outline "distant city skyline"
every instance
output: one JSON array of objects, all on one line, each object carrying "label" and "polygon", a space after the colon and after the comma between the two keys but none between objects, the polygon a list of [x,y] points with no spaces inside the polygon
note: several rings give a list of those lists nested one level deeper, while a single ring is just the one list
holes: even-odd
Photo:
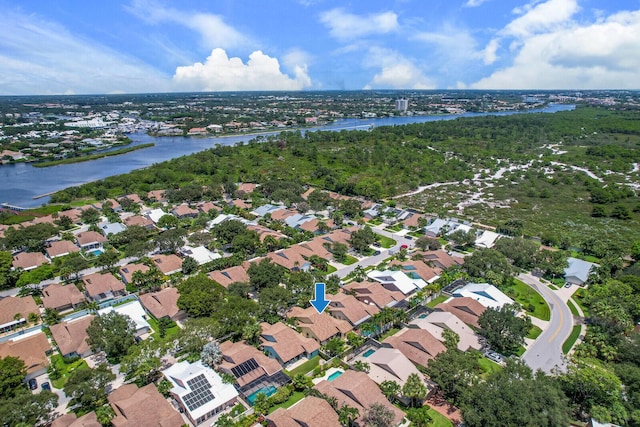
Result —
[{"label": "distant city skyline", "polygon": [[414,89],[640,89],[640,0],[378,0],[345,2],[330,0],[180,0],[115,0],[104,2],[70,0],[13,2],[0,0],[0,95],[124,93],[191,91]]}]

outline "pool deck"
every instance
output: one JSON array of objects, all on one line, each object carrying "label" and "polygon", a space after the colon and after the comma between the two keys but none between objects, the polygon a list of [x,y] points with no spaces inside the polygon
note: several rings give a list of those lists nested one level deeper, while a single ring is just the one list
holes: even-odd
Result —
[{"label": "pool deck", "polygon": [[312,382],[315,384],[317,384],[324,380],[328,381],[330,376],[335,373],[338,372],[344,372],[344,370],[343,369],[335,368],[329,368],[323,377],[313,379]]}]

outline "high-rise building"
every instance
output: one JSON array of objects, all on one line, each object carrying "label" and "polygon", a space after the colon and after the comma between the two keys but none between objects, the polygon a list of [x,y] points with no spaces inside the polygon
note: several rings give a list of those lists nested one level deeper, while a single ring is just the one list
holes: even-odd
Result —
[{"label": "high-rise building", "polygon": [[395,101],[395,108],[397,111],[406,112],[408,109],[408,101],[406,98],[402,98]]}]

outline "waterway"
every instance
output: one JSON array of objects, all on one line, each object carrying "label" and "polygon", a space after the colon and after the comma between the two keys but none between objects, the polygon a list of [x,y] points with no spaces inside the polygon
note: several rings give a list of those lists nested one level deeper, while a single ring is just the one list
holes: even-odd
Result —
[{"label": "waterway", "polygon": [[[23,207],[36,207],[48,202],[48,197],[34,199],[34,197],[111,176],[125,173],[171,159],[187,155],[220,145],[234,145],[241,142],[247,142],[257,136],[253,134],[206,138],[184,137],[154,137],[144,134],[129,135],[133,142],[130,146],[153,142],[155,146],[120,155],[84,162],[35,169],[30,163],[20,163],[8,165],[0,165],[0,202]],[[374,119],[349,119],[339,120],[329,125],[305,129],[305,131],[325,130],[336,131],[344,129],[367,129],[373,126],[389,126],[445,120],[451,120],[461,117],[472,117],[492,115],[507,115],[544,112],[549,113],[572,110],[576,106],[563,104],[552,104],[543,109],[494,113],[467,113],[456,115],[418,116],[403,116]],[[270,132],[275,135],[280,132]]]}]

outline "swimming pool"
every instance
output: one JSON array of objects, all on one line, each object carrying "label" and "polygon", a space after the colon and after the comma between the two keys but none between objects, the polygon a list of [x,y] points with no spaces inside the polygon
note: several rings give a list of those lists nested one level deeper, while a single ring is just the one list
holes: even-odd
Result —
[{"label": "swimming pool", "polygon": [[369,357],[370,356],[374,353],[375,353],[375,351],[374,349],[370,349],[365,352],[364,352],[362,356],[365,358]]},{"label": "swimming pool", "polygon": [[276,393],[277,389],[277,388],[271,385],[270,386],[264,387],[261,388],[256,391],[247,397],[247,400],[252,404],[254,403],[258,395],[261,393],[265,394],[268,397]]},{"label": "swimming pool", "polygon": [[104,252],[104,250],[102,249],[95,249],[88,252],[88,253],[93,255],[94,256],[98,256]]},{"label": "swimming pool", "polygon": [[343,371],[337,371],[328,376],[327,381],[332,381],[337,378],[343,374]]}]

